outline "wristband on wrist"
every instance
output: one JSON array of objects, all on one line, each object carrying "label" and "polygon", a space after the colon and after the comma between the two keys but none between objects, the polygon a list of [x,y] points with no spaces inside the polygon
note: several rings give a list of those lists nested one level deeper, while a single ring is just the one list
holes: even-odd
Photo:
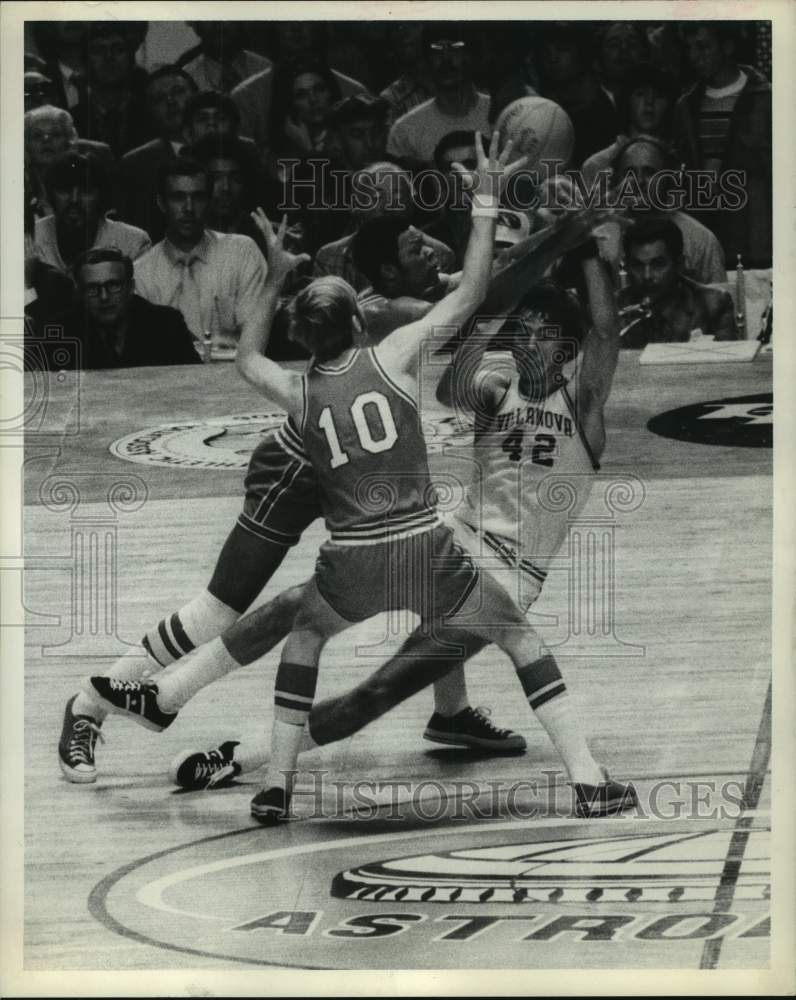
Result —
[{"label": "wristband on wrist", "polygon": [[475,193],[473,194],[471,214],[474,217],[479,217],[497,218],[498,214],[498,199],[493,195],[486,195]]}]

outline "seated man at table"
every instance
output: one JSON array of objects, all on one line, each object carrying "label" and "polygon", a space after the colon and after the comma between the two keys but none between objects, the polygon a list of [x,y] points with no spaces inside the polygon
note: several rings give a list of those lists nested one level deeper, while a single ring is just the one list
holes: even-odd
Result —
[{"label": "seated man at table", "polygon": [[650,219],[631,226],[624,235],[624,249],[629,285],[619,293],[618,304],[621,324],[621,347],[642,348],[653,342],[686,342],[697,332],[720,340],[737,340],[740,336],[735,321],[733,304],[729,292],[717,286],[700,284],[682,275],[683,243],[682,231],[669,219]]},{"label": "seated man at table", "polygon": [[135,294],[132,260],[116,248],[91,249],[79,259],[75,266],[78,295],[77,307],[64,324],[66,336],[80,343],[78,366],[82,368],[114,368],[199,363],[200,359],[193,345],[193,340],[182,316],[176,309],[152,304]]}]

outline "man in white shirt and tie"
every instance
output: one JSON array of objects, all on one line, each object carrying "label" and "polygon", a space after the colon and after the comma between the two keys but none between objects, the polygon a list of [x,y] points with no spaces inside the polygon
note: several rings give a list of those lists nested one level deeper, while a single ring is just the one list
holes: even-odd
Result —
[{"label": "man in white shirt and tie", "polygon": [[165,218],[165,237],[135,263],[135,280],[137,293],[152,303],[178,308],[206,358],[211,351],[225,352],[234,348],[246,324],[259,322],[266,268],[262,254],[252,239],[241,234],[223,234],[205,228],[211,190],[210,181],[203,166],[183,156],[161,167],[158,182],[158,205]]}]

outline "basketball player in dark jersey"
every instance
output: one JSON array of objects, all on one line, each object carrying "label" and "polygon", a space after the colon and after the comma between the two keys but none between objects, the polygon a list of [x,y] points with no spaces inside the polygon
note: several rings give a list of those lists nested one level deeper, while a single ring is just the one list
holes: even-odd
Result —
[{"label": "basketball player in dark jersey", "polygon": [[[122,687],[151,678],[169,676],[186,655],[221,635],[252,605],[304,531],[321,514],[316,477],[303,450],[299,433],[290,417],[276,431],[268,433],[252,454],[245,480],[245,506],[222,548],[207,589],[149,630],[142,640],[143,652],[135,647],[108,670],[106,676]],[[463,670],[455,669],[439,677],[434,689],[435,710],[424,735],[432,741],[497,752],[521,752],[526,746],[521,735],[494,725],[485,714],[469,705]],[[67,701],[58,751],[60,769],[69,782],[91,783],[96,780],[95,748],[108,708],[90,692],[81,691]],[[536,236],[515,247],[513,262],[492,278],[486,309],[499,313],[509,309],[518,296],[515,290],[531,284],[566,248],[582,239],[587,228],[572,218],[546,244]],[[420,298],[417,280],[407,278],[401,283],[395,281],[373,304],[374,292],[366,292],[359,298],[369,328],[363,342],[381,339],[390,328],[425,314],[433,304]],[[287,636],[300,602],[301,588],[296,586],[275,597],[257,617],[261,657]],[[182,685],[177,701],[181,707],[204,684],[220,675],[204,675]],[[177,713],[172,711],[141,722],[157,732],[172,724]],[[172,675],[174,685],[179,687],[180,677]]]},{"label": "basketball player in dark jersey", "polygon": [[[496,643],[511,656],[528,700],[559,752],[580,799],[603,799],[602,815],[626,807],[631,788],[610,781],[591,756],[568,699],[554,659],[535,655],[540,640],[517,606],[488,574],[481,574],[438,518],[428,475],[425,447],[415,410],[419,350],[436,328],[462,324],[483,299],[490,270],[500,182],[513,171],[506,167],[510,143],[498,159],[496,134],[487,157],[479,153],[471,232],[461,284],[422,320],[394,332],[377,348],[357,349],[352,345],[360,320],[353,291],[338,279],[318,279],[295,298],[292,334],[312,351],[314,361],[305,377],[285,370],[262,355],[282,281],[297,261],[281,247],[282,232],[269,240],[269,269],[263,334],[242,338],[237,361],[244,376],[293,417],[319,478],[324,515],[332,537],[321,549],[314,579],[305,587],[301,608],[285,646],[277,676],[269,785],[252,800],[252,816],[265,824],[284,817],[289,806],[290,782],[314,694],[320,652],[328,639],[351,624],[390,608],[411,608],[441,639],[451,618],[467,630]],[[221,655],[235,658],[236,645],[247,638],[247,619],[228,631]],[[105,697],[111,694],[101,678],[91,678],[93,689]],[[477,585],[479,599],[468,604]],[[412,581],[404,588],[396,578]]]},{"label": "basketball player in dark jersey", "polygon": [[[251,455],[245,482],[244,508],[223,546],[207,588],[147,632],[142,640],[143,652],[135,647],[108,670],[106,676],[122,685],[145,680],[174,665],[197,648],[221,635],[251,606],[308,526],[321,515],[316,476],[306,457],[295,425],[289,417],[280,428],[267,434]],[[439,680],[434,689],[435,710],[424,735],[430,740],[483,750],[520,753],[526,746],[521,735],[497,726],[480,710],[469,705],[463,669],[455,669]],[[67,701],[58,749],[59,765],[67,781],[92,784],[96,779],[95,749],[108,708],[89,692],[81,691]],[[433,303],[422,300],[417,280],[386,290],[389,298],[369,292],[363,296],[362,308],[368,324],[362,342],[379,340],[399,323],[425,314]],[[300,588],[292,588],[270,603],[268,620],[259,619],[262,636],[271,636],[272,648],[288,634],[300,600]],[[505,290],[523,279],[509,269],[491,282],[496,292],[495,309],[504,308]],[[174,711],[147,725],[156,732],[169,726],[177,716]]]},{"label": "basketball player in dark jersey", "polygon": [[[457,540],[478,560],[482,558],[525,613],[541,592],[549,562],[566,538],[568,518],[585,503],[605,444],[604,410],[618,358],[618,326],[608,266],[599,257],[611,260],[607,227],[599,227],[596,243],[581,254],[588,301],[586,314],[563,289],[546,281],[534,287],[521,299],[516,317],[501,329],[500,344],[510,352],[491,353],[484,362],[485,347],[496,345],[490,334],[471,335],[457,352],[438,388],[441,403],[477,414],[473,451],[477,473],[464,502],[451,519]],[[351,691],[313,705],[308,721],[308,746],[325,745],[350,736],[428,684],[448,662],[429,638],[411,637],[414,655],[391,660]],[[210,786],[266,763],[268,746],[228,741],[209,751],[182,754],[175,763],[175,781],[186,789]],[[570,504],[546,505],[540,500],[550,476],[572,490]],[[483,649],[486,642],[463,632],[454,637],[471,656]],[[593,803],[579,802],[580,815],[595,815],[610,802],[597,796]],[[614,793],[632,803],[627,787],[616,784]]]}]

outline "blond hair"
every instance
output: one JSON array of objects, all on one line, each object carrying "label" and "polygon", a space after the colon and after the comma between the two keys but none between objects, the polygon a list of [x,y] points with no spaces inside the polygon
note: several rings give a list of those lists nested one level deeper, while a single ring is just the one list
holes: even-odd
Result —
[{"label": "blond hair", "polygon": [[78,137],[72,116],[67,110],[50,105],[44,105],[25,112],[23,117],[26,152],[29,133],[43,120],[52,120],[57,127],[62,128],[70,147],[74,149],[77,145]]},{"label": "blond hair", "polygon": [[328,361],[353,345],[355,316],[364,326],[364,319],[358,303],[355,290],[342,278],[330,275],[317,278],[295,296],[290,306],[289,313],[293,336],[306,347],[318,361]]}]

